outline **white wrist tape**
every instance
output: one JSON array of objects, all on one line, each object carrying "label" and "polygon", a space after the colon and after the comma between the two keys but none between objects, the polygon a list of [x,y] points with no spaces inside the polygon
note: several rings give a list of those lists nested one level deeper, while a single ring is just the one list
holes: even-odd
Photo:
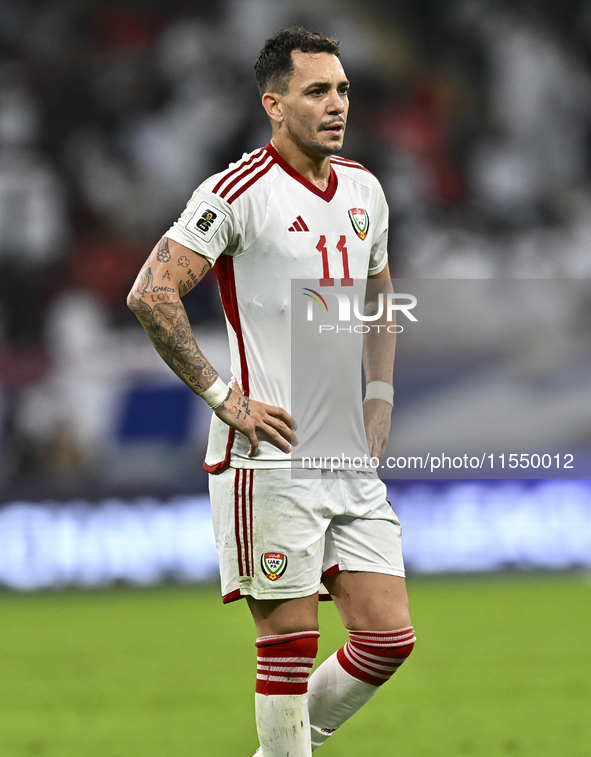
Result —
[{"label": "white wrist tape", "polygon": [[218,376],[214,383],[207,389],[199,394],[199,397],[203,399],[212,409],[216,408],[230,396],[232,389],[225,384],[222,379]]},{"label": "white wrist tape", "polygon": [[394,388],[391,384],[381,381],[370,381],[366,387],[366,391],[365,400],[372,399],[380,399],[385,401],[392,405],[393,405]]}]

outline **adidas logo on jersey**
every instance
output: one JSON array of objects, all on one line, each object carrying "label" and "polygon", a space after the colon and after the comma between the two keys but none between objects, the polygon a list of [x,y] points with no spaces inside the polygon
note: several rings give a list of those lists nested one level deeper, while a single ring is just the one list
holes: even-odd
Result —
[{"label": "adidas logo on jersey", "polygon": [[309,230],[305,222],[300,215],[298,216],[292,226],[288,230],[289,232],[302,231],[308,232]]}]

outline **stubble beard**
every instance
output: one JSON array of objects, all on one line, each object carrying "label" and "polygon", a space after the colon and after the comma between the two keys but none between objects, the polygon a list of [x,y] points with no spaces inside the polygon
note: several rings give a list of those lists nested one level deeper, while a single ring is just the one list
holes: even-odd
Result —
[{"label": "stubble beard", "polygon": [[310,135],[308,139],[304,139],[300,133],[295,131],[286,123],[286,129],[292,140],[299,148],[303,152],[311,157],[327,157],[331,155],[337,154],[343,149],[343,139],[338,143],[332,145],[324,143]]}]

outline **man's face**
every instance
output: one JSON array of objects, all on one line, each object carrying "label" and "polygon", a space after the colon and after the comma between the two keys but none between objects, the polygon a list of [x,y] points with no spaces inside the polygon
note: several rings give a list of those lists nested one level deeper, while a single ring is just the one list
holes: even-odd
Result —
[{"label": "man's face", "polygon": [[338,152],[342,149],[347,115],[349,106],[348,98],[349,84],[339,59],[330,53],[320,53],[316,54],[293,51],[294,72],[290,80],[287,93],[281,96],[283,120],[281,128],[285,130],[291,141],[306,154],[312,156],[327,156]]}]

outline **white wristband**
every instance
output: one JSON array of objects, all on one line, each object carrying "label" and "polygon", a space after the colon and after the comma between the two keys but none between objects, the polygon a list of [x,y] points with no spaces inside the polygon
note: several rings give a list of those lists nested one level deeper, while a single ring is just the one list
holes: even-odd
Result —
[{"label": "white wristband", "polygon": [[365,400],[372,399],[380,399],[385,401],[392,405],[393,405],[394,388],[391,384],[381,381],[370,381],[366,387],[366,391]]},{"label": "white wristband", "polygon": [[230,396],[232,389],[225,384],[219,376],[210,387],[199,394],[199,397],[203,399],[212,409],[216,408]]}]

